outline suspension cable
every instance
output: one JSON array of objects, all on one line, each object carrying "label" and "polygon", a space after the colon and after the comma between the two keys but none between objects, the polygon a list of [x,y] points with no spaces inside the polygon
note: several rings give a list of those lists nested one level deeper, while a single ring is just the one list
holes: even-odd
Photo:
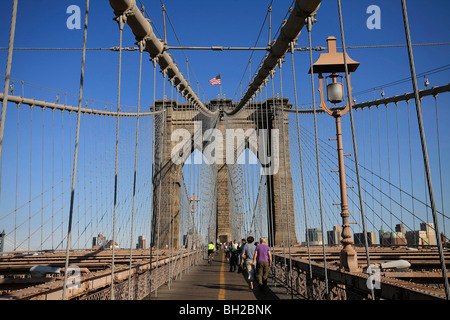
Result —
[{"label": "suspension cable", "polygon": [[[154,242],[153,244],[154,234],[154,229],[151,225],[156,221],[153,221],[154,213],[156,209],[154,203],[155,197],[154,193],[155,173],[155,166],[156,154],[155,150],[156,142],[155,135],[156,115],[154,115],[152,121],[153,119],[152,128],[152,155],[153,153],[152,162],[152,173],[151,178],[152,176],[151,199],[151,209],[152,217],[150,220],[150,248],[149,252],[150,256],[149,284],[149,299],[151,299],[152,278],[153,252]],[[154,111],[156,111],[156,64],[157,64],[155,60],[153,60],[153,99]]]},{"label": "suspension cable", "polygon": [[118,17],[119,31],[119,59],[118,82],[117,105],[116,132],[115,159],[115,169],[114,192],[114,198],[113,221],[112,248],[112,257],[111,276],[110,299],[114,300],[114,286],[115,252],[115,240],[116,222],[117,200],[118,174],[118,159],[119,137],[119,131],[120,117],[118,116],[120,111],[121,85],[121,78],[122,56],[122,42],[124,22],[125,15],[121,15]]},{"label": "suspension cable", "polygon": [[[318,138],[316,106],[315,95],[314,82],[313,63],[311,46],[312,38],[311,33],[313,21],[313,17],[309,16],[307,19],[307,27],[309,43],[310,50],[309,51],[311,72],[311,88],[313,103],[313,107],[315,139],[316,164],[317,170],[317,176],[319,204],[320,216],[321,220],[322,230],[323,230],[323,215],[322,196],[320,174],[319,151]],[[327,266],[326,253],[325,248],[323,243],[323,257],[325,280],[326,295],[326,299],[329,299],[329,290],[328,277]],[[323,237],[323,231],[322,235]]]},{"label": "suspension cable", "polygon": [[139,63],[138,89],[137,117],[136,118],[136,128],[135,151],[134,168],[133,183],[133,187],[132,210],[131,224],[130,237],[130,252],[129,267],[128,290],[128,299],[131,300],[131,284],[132,268],[133,240],[134,226],[135,204],[136,187],[137,161],[138,146],[139,128],[139,117],[140,107],[141,89],[142,67],[142,63],[143,43],[141,40],[139,43],[140,50]]},{"label": "suspension cable", "polygon": [[[247,70],[247,68],[250,69],[251,60],[255,51],[255,50],[259,50],[256,47],[262,32],[267,19],[269,16],[269,43],[270,43],[271,23],[271,15],[272,7],[273,0],[271,0],[267,10],[266,15],[262,24],[253,48],[246,48],[246,50],[252,50],[252,52],[250,56],[247,64],[244,70],[243,74],[239,83],[241,84]],[[238,87],[233,98],[237,96],[237,93],[239,89],[239,87]],[[262,48],[262,50],[267,50],[267,48]]]},{"label": "suspension cable", "polygon": [[[340,26],[342,46],[343,51],[344,63],[346,78],[346,82],[348,99],[350,106],[349,110],[351,127],[353,147],[356,173],[357,178],[359,201],[361,216],[361,218],[363,229],[366,254],[367,265],[369,270],[371,265],[370,262],[370,256],[369,252],[367,235],[366,222],[361,187],[359,167],[358,152],[356,140],[356,136],[355,132],[352,107],[353,99],[350,84],[350,77],[347,64],[345,39],[341,5],[341,1],[337,0],[338,2],[338,7]],[[371,294],[372,300],[375,300],[373,286],[371,286]]]},{"label": "suspension cable", "polygon": [[441,161],[440,142],[439,131],[438,110],[437,95],[438,94],[434,95],[435,103],[436,127],[437,146],[438,156],[440,184],[441,202],[442,207],[443,223],[443,232],[446,236],[445,217],[444,202],[443,191],[442,172]]},{"label": "suspension cable", "polygon": [[387,159],[388,176],[389,186],[389,197],[390,225],[390,229],[393,230],[392,213],[391,189],[391,175],[390,154],[390,145],[389,140],[390,142],[389,135],[389,121],[387,106],[386,107],[386,139]]},{"label": "suspension cable", "polygon": [[[81,110],[83,90],[85,62],[86,50],[83,50],[82,59],[79,93],[76,134],[74,159],[73,166],[72,181],[71,192],[69,217],[67,238],[66,255],[65,263],[64,282],[63,287],[62,300],[65,300],[66,296],[66,289],[69,269],[69,252],[71,244],[72,222],[74,201],[76,180],[77,166],[78,157],[79,141],[79,136],[81,116]],[[86,48],[87,32],[88,22],[89,4],[89,0],[86,0],[86,5],[85,22],[84,33],[83,48]]]},{"label": "suspension cable", "polygon": [[[3,143],[3,139],[5,124],[7,106],[8,98],[8,93],[11,70],[14,44],[17,13],[18,0],[14,0],[13,5],[11,25],[9,43],[7,62],[5,82],[4,83],[4,87],[2,105],[1,115],[0,122],[0,181],[1,181],[2,157]],[[0,184],[0,197],[1,195],[1,183]]]},{"label": "suspension cable", "polygon": [[[299,157],[300,164],[301,184],[303,201],[303,205],[305,221],[305,226],[307,241],[308,264],[309,268],[309,274],[310,284],[312,284],[312,269],[310,247],[308,231],[308,222],[306,205],[306,201],[304,181],[303,165],[302,146],[301,141],[299,120],[298,113],[297,87],[296,82],[294,62],[294,41],[291,44],[291,57],[292,71],[294,94],[296,113],[297,135],[298,139]],[[312,298],[311,285],[307,286],[308,294],[308,298]]]},{"label": "suspension cable", "polygon": [[419,96],[412,48],[406,5],[406,0],[401,0],[405,34],[408,47],[408,53],[411,75],[415,98],[416,110],[418,121],[421,144],[424,163],[431,206],[433,219],[434,222],[437,245],[439,252],[446,295],[447,300],[450,300],[450,290],[445,261],[443,251],[441,237],[439,230],[438,220],[436,212],[436,207],[432,183],[432,181],[425,136],[424,128],[423,124],[421,102]]},{"label": "suspension cable", "polygon": [[[287,166],[286,159],[287,155],[286,138],[286,132],[284,122],[285,122],[284,118],[285,114],[281,111],[281,117],[283,141],[283,152],[284,166],[285,194],[286,206],[285,210],[286,214],[286,226],[288,247],[289,265],[290,282],[291,294],[291,299],[293,299],[293,283],[292,285],[293,278],[292,269],[291,246],[291,241],[290,237],[291,223],[289,217],[290,217],[288,197],[287,178]],[[279,65],[280,90],[281,102],[281,110],[283,110],[283,96],[282,73],[282,60],[280,60]],[[288,120],[289,122],[289,114],[287,114]]]}]

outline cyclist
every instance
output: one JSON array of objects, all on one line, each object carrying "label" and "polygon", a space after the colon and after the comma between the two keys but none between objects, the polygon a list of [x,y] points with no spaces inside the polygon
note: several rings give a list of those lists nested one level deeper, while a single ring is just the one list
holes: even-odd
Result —
[{"label": "cyclist", "polygon": [[215,247],[213,243],[214,242],[210,242],[208,245],[208,262],[212,261],[212,260],[214,256]]}]

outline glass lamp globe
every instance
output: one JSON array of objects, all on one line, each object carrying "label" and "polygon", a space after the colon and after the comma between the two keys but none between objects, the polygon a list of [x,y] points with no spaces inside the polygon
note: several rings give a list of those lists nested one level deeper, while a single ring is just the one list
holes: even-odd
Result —
[{"label": "glass lamp globe", "polygon": [[329,101],[334,104],[341,103],[344,99],[344,89],[342,83],[336,82],[334,82],[327,85],[327,95],[328,101]]}]

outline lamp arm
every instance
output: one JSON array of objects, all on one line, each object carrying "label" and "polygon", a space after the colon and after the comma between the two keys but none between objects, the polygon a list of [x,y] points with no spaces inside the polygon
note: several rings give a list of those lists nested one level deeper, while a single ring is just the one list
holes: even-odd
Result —
[{"label": "lamp arm", "polygon": [[324,97],[323,82],[324,77],[323,77],[322,73],[319,73],[318,77],[319,79],[319,87],[318,91],[320,92],[320,107],[326,112],[330,115],[334,115],[334,112],[327,106],[326,101]]},{"label": "lamp arm", "polygon": [[[340,114],[341,116],[347,113],[350,109],[350,108],[353,104],[353,103],[348,96],[347,98],[347,102],[346,106],[342,111],[341,109]],[[350,78],[350,73],[348,73],[349,80],[348,82],[349,88],[349,92],[353,91],[352,90]]]}]

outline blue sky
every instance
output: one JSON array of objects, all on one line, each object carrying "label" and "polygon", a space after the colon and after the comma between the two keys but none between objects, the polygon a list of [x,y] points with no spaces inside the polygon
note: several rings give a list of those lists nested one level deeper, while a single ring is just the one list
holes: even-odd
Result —
[{"label": "blue sky", "polygon": [[[254,46],[270,1],[192,1],[188,3],[181,1],[166,1],[165,5],[177,36],[183,46]],[[23,51],[15,50],[13,59],[12,78],[54,89],[50,92],[26,87],[25,96],[54,101],[57,92],[74,94],[74,100],[68,100],[69,105],[77,103],[81,57],[81,51]],[[19,6],[15,43],[15,47],[82,48],[83,30],[70,30],[66,27],[67,7],[73,4],[79,5],[84,18],[84,1],[41,1],[21,0]],[[405,44],[405,39],[400,1],[364,1],[342,0],[346,46]],[[236,100],[240,93],[240,82],[242,78],[244,90],[249,78],[248,70],[244,73],[251,53],[247,51],[184,51],[193,69],[186,68],[186,56],[179,50],[172,50],[173,55],[185,77],[190,78],[195,91],[199,80],[201,100],[215,98],[219,91],[219,87],[210,85],[208,80],[220,73],[222,77],[222,90],[227,97]],[[353,92],[358,102],[380,97],[381,90],[362,95],[357,93],[410,76],[406,47],[395,48],[357,49],[348,50],[349,56],[361,63],[356,73],[352,75]],[[84,94],[85,99],[94,99],[92,106],[98,107],[110,102],[112,110],[116,101],[118,52],[100,51],[89,51],[87,55]],[[448,42],[447,31],[450,23],[445,15],[450,5],[444,0],[435,0],[423,7],[419,1],[408,0],[407,4],[413,43]],[[93,48],[108,48],[118,45],[118,29],[109,2],[96,0],[91,2],[87,47]],[[340,36],[336,1],[327,0],[322,3],[317,16],[318,21],[313,28],[313,46],[326,46],[326,38],[331,35],[336,36],[340,46]],[[138,52],[124,52],[122,91],[122,105],[136,106],[137,101]],[[414,55],[417,74],[448,64],[449,46],[414,47]],[[299,103],[306,104],[312,102],[308,75],[309,65],[308,52],[297,52],[295,61]],[[142,104],[148,105],[152,104],[152,67],[150,61],[144,61]],[[272,16],[272,38],[286,14],[291,1],[274,1]],[[3,1],[0,5],[5,16],[1,23],[0,33],[3,48],[8,46],[10,17],[12,1]],[[163,29],[160,1],[143,1],[146,8],[160,35]],[[381,30],[369,30],[365,24],[370,15],[366,13],[368,5],[378,5],[381,10]],[[386,96],[413,91],[409,81],[399,85],[383,88]],[[428,76],[431,86],[449,83],[449,70]],[[252,76],[263,57],[264,51],[255,51],[250,67]],[[134,46],[135,39],[127,26],[124,32],[124,46]],[[168,24],[168,44],[177,47],[179,42]],[[257,46],[266,46],[268,26],[266,22]],[[284,94],[293,99],[292,82],[285,80]],[[307,47],[307,34],[304,29],[297,42],[300,47]],[[288,55],[284,74],[290,78],[290,56]],[[0,50],[0,58],[6,63],[7,50]],[[320,52],[314,52],[314,61],[318,58]],[[423,80],[418,83],[423,89]],[[163,96],[158,89],[158,97]]]},{"label": "blue sky", "polygon": [[[182,46],[250,46],[254,45],[270,2],[266,1],[204,1],[169,1],[163,2]],[[66,27],[67,7],[73,4],[79,5],[84,18],[84,1],[41,1],[21,0],[19,4],[15,47],[82,47],[83,30],[70,30]],[[342,5],[347,46],[405,44],[400,1],[361,1],[343,0]],[[12,77],[51,88],[77,94],[81,58],[79,52],[15,51]],[[205,51],[186,51],[187,57],[207,99],[214,98],[220,89],[207,83],[209,79],[221,72],[223,80],[223,91],[229,99],[234,97],[250,56],[248,51],[219,52]],[[361,64],[353,79],[354,93],[410,76],[406,48],[348,50],[350,56]],[[446,31],[450,23],[445,15],[450,5],[445,1],[430,1],[425,7],[418,1],[411,1],[407,2],[413,43],[448,42]],[[87,54],[85,97],[115,103],[115,95],[109,90],[117,84],[110,80],[117,76],[117,53],[98,51]],[[118,31],[109,1],[91,1],[87,47],[106,48],[118,45]],[[313,46],[326,46],[326,38],[331,35],[337,36],[340,45],[340,37],[336,1],[325,0],[322,4],[317,16],[318,21],[313,27]],[[447,64],[449,46],[415,47],[414,52],[417,74]],[[124,85],[123,104],[135,105],[136,98],[132,90],[127,90],[127,85],[136,86],[137,52],[124,53]],[[274,1],[272,16],[272,35],[277,30],[292,1]],[[161,6],[159,1],[143,1],[146,9],[161,35],[163,30]],[[6,47],[8,43],[10,16],[12,1],[3,1],[0,6],[5,17],[1,22],[2,47]],[[367,7],[373,4],[381,8],[381,30],[370,30],[366,27]],[[309,61],[306,53],[298,52],[296,65],[297,79],[307,75]],[[186,78],[188,73],[183,52],[173,50],[173,54]],[[124,33],[124,46],[133,46],[135,40],[127,26]],[[299,91],[300,101],[304,103],[310,102],[306,82]],[[254,52],[252,64],[252,75],[261,61],[263,52]],[[169,46],[179,45],[169,25],[167,30]],[[385,89],[386,95],[398,93],[410,88],[407,82],[406,87]],[[441,74],[430,77],[431,85],[447,83],[439,77],[449,73]],[[267,42],[267,22],[257,46],[265,46]],[[144,74],[144,87],[151,79],[151,63],[145,63],[147,78]],[[307,34],[304,29],[299,39],[299,47],[307,47]],[[196,90],[194,75],[190,69],[189,74]],[[6,51],[1,51],[1,58],[6,62]],[[247,84],[249,74],[245,74],[243,85]],[[319,53],[313,52],[316,60]]]},{"label": "blue sky", "polygon": [[[173,46],[252,46],[265,47],[268,40],[268,23],[264,25],[260,40],[256,43],[270,1],[223,1],[203,0],[185,1],[165,0],[164,4],[175,31],[167,24],[168,45]],[[21,95],[22,89],[20,81],[25,81],[24,92],[25,97],[54,102],[58,94],[61,101],[76,106],[80,76],[81,51],[30,51],[15,50],[11,74],[14,84],[14,94]],[[68,30],[66,22],[69,17],[65,10],[72,4],[81,7],[82,26],[84,22],[85,0],[19,0],[15,47],[44,48],[81,48],[83,43],[83,30]],[[342,0],[346,46],[406,45],[400,1],[376,1]],[[197,91],[196,78],[200,86],[200,98],[208,100],[219,94],[219,86],[211,86],[207,81],[220,73],[222,77],[222,89],[227,98],[237,98],[240,94],[239,84],[242,80],[244,90],[249,80],[249,70],[245,71],[251,51],[184,51],[192,68],[187,70],[185,55],[179,50],[172,50],[172,54],[186,78],[190,78],[193,88]],[[361,64],[352,76],[353,93],[358,103],[380,97],[381,90],[368,90],[410,76],[407,48],[348,49],[349,56]],[[87,51],[84,96],[90,107],[115,110],[117,98],[118,53],[109,51]],[[416,44],[449,42],[450,21],[448,15],[450,3],[444,0],[432,0],[425,3],[417,0],[407,0],[412,42]],[[119,32],[108,0],[90,0],[87,48],[107,48],[119,45]],[[337,1],[323,0],[312,32],[313,46],[326,46],[326,38],[331,35],[337,37],[337,45],[341,47]],[[123,52],[123,62],[121,103],[126,106],[137,106],[138,52]],[[415,66],[418,74],[449,64],[450,45],[440,46],[414,47]],[[309,57],[307,52],[295,52],[295,67],[299,104],[307,104],[312,101],[309,74]],[[432,97],[423,108],[433,172],[436,198],[441,198],[438,185],[435,130],[434,103]],[[5,155],[3,169],[3,191],[7,184],[8,174],[14,174],[15,116],[7,114],[11,126],[6,131],[11,140],[5,140]],[[153,66],[144,53],[142,101],[144,107],[153,104]],[[4,18],[0,20],[0,48],[8,47],[12,0],[1,1],[0,8]],[[286,15],[292,0],[274,0],[272,7],[272,39]],[[163,29],[161,5],[159,1],[141,0],[158,31],[162,35]],[[366,12],[368,5],[378,5],[381,10],[381,29],[369,30],[365,24],[369,16]],[[292,74],[289,53],[283,68],[283,93],[293,102]],[[449,127],[440,119],[442,159],[450,157]],[[412,91],[411,81],[397,85],[383,87],[385,97]],[[449,84],[450,70],[428,75],[430,86]],[[450,110],[445,107],[450,100],[447,93],[439,96],[440,118],[445,119],[450,116]],[[135,46],[135,39],[128,26],[124,28],[123,47]],[[250,74],[254,74],[265,52],[256,50],[252,57]],[[307,47],[307,32],[303,29],[298,41],[298,47]],[[0,50],[0,66],[6,67],[7,50]],[[157,80],[157,99],[162,97],[162,79]],[[444,183],[449,181],[450,170],[443,168]],[[34,159],[40,159],[39,148],[35,148]],[[419,166],[421,159],[418,151],[415,160]],[[319,56],[320,52],[313,52],[314,62]],[[279,92],[279,82],[275,80],[275,91]],[[423,80],[419,79],[419,88],[424,89]],[[351,141],[347,140],[345,146],[350,149]],[[444,191],[450,191],[449,187],[444,184]],[[420,182],[417,191],[424,189]],[[65,170],[69,170],[71,164],[67,163]],[[39,134],[34,141],[39,144]],[[70,156],[66,147],[67,160]]]}]

